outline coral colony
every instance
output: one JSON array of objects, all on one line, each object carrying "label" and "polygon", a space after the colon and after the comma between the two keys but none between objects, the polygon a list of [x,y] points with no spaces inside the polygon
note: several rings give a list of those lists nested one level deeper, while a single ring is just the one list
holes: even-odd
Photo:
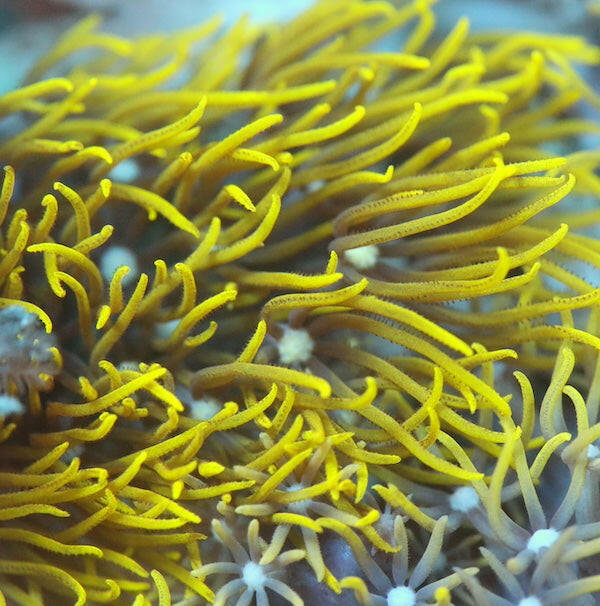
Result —
[{"label": "coral colony", "polygon": [[[321,1],[286,25],[257,27],[244,18],[225,33],[216,19],[172,34],[128,40],[103,32],[95,15],[77,24],[35,65],[21,88],[0,97],[0,228],[0,604],[31,606],[115,604],[137,606],[357,604],[361,606],[543,606],[600,604],[600,238],[600,153],[588,144],[600,125],[590,120],[600,98],[581,76],[600,61],[600,49],[580,38],[524,32],[471,34],[466,17],[438,38],[433,2]],[[376,43],[386,37],[396,50],[384,53]]]}]

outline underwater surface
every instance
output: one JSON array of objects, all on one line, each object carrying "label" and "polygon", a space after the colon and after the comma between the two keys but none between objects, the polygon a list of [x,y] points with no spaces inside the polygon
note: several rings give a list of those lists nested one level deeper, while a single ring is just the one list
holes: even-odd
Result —
[{"label": "underwater surface", "polygon": [[0,605],[311,606],[539,606],[600,604],[600,164],[600,2],[569,1],[483,2],[419,0],[224,1],[3,0],[0,8],[0,282]]}]

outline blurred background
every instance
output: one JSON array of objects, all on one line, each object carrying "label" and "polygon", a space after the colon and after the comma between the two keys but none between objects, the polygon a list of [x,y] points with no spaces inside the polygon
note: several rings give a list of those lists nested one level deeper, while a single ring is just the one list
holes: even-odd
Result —
[{"label": "blurred background", "polygon": [[[225,25],[231,24],[247,12],[254,21],[279,21],[289,19],[311,4],[312,0],[46,0],[0,0],[0,56],[3,60],[0,75],[0,94],[16,87],[35,60],[47,50],[64,30],[78,20],[92,12],[102,13],[104,20],[104,30],[129,36],[157,31],[166,31],[195,24],[219,13],[223,16]],[[600,40],[600,19],[590,19],[590,14],[598,11],[600,0],[438,0],[439,29],[448,29],[460,15],[469,15],[474,30],[518,28],[550,32],[575,33]]]}]

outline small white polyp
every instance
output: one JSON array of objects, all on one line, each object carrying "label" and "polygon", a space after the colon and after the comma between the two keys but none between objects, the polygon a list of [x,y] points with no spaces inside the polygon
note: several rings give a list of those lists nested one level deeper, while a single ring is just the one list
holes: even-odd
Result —
[{"label": "small white polyp", "polygon": [[221,403],[216,399],[206,395],[205,397],[197,400],[191,400],[189,404],[189,413],[191,417],[197,420],[206,420],[210,419],[220,411],[222,407]]},{"label": "small white polyp", "polygon": [[25,410],[24,406],[19,399],[13,396],[6,394],[0,394],[0,417],[2,417],[13,414],[23,414]]},{"label": "small white polyp", "polygon": [[100,272],[103,278],[108,282],[110,282],[114,274],[119,267],[124,266],[129,267],[129,271],[122,279],[121,283],[124,287],[136,279],[139,273],[137,258],[133,251],[128,248],[123,246],[116,245],[106,249],[100,259]]},{"label": "small white polyp", "polygon": [[469,486],[462,486],[457,489],[450,495],[449,500],[450,507],[454,511],[465,513],[477,506],[479,502],[479,497],[475,489]]},{"label": "small white polyp", "polygon": [[246,586],[256,591],[258,589],[263,587],[266,580],[266,575],[264,574],[263,567],[256,563],[249,560],[244,566],[242,572],[242,578]]},{"label": "small white polyp", "polygon": [[387,596],[387,606],[416,606],[416,596],[415,592],[412,588],[405,586],[399,586],[390,590]]},{"label": "small white polyp", "polygon": [[542,529],[538,530],[532,535],[527,544],[527,548],[535,554],[538,554],[541,549],[550,547],[558,538],[560,533],[552,527],[547,529]]},{"label": "small white polyp", "polygon": [[542,603],[537,597],[533,596],[529,596],[522,599],[518,602],[518,606],[543,606]]},{"label": "small white polyp", "polygon": [[311,357],[314,346],[314,342],[306,330],[300,329],[285,328],[284,332],[277,345],[280,359],[283,364],[297,364],[306,362]]},{"label": "small white polyp", "polygon": [[171,336],[178,326],[180,322],[179,318],[172,320],[155,324],[154,329],[154,334],[157,338],[162,339],[167,339]]},{"label": "small white polyp", "polygon": [[111,169],[108,175],[112,181],[126,183],[132,183],[140,176],[140,168],[137,161],[131,158],[126,158]]},{"label": "small white polyp", "polygon": [[344,258],[358,269],[369,269],[376,265],[379,257],[379,248],[375,245],[369,245],[344,251]]},{"label": "small white polyp", "polygon": [[587,448],[587,457],[591,459],[597,458],[600,457],[600,450],[597,446],[593,444],[589,444]]}]

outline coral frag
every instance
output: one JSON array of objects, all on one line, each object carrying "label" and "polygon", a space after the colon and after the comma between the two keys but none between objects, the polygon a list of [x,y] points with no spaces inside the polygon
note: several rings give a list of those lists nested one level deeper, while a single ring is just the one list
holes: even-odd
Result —
[{"label": "coral frag", "polygon": [[382,2],[331,0],[318,3],[287,25],[256,27],[244,18],[224,33],[215,19],[176,33],[128,40],[102,32],[94,15],[69,30],[32,70],[22,87],[0,97],[0,160],[5,164],[0,196],[0,604],[31,606],[74,604],[173,605],[359,604],[363,606],[596,604],[600,589],[600,437],[599,238],[600,154],[588,144],[600,125],[589,119],[600,100],[580,74],[600,62],[600,49],[579,38],[525,32],[471,35],[467,18],[438,39],[433,1]]}]

